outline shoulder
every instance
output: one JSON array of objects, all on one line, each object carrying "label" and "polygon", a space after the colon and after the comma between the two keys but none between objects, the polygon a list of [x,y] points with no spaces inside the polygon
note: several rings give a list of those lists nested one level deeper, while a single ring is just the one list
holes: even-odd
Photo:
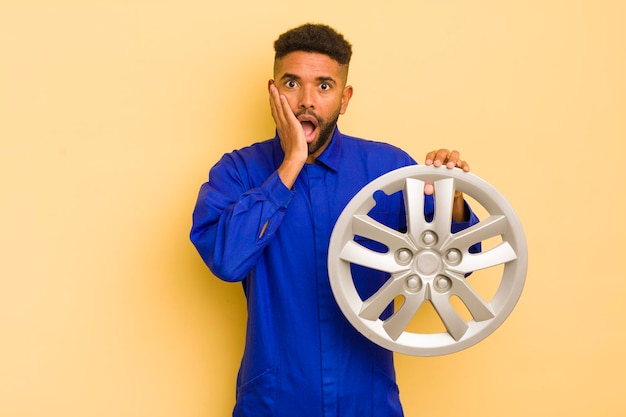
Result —
[{"label": "shoulder", "polygon": [[244,183],[254,183],[265,180],[275,170],[282,159],[282,149],[278,140],[274,138],[258,142],[224,154],[216,164],[210,170],[209,177],[215,179],[229,177],[237,178]]},{"label": "shoulder", "polygon": [[277,142],[276,138],[273,138],[257,142],[238,149],[236,149],[223,155],[226,157],[240,159],[244,161],[262,159],[274,154]]},{"label": "shoulder", "polygon": [[357,154],[368,159],[372,158],[382,162],[387,161],[393,165],[397,165],[402,166],[415,164],[416,162],[406,151],[396,146],[386,142],[375,140],[367,139],[346,135],[342,135],[344,149],[348,150],[347,154],[355,156]]},{"label": "shoulder", "polygon": [[224,154],[216,165],[224,164],[229,165],[234,165],[238,167],[242,167],[250,165],[256,166],[273,165],[277,157],[282,158],[282,155],[277,155],[277,152],[282,152],[282,148],[276,138],[273,138],[251,144]]}]

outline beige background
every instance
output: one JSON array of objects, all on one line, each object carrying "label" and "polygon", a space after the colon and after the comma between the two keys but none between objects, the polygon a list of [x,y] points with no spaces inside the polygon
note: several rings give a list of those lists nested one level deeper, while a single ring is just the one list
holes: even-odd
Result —
[{"label": "beige background", "polygon": [[365,1],[361,0],[304,2],[272,1],[211,2],[204,0],[2,0],[0,12],[0,417],[193,417],[230,415],[244,334],[245,310],[240,286],[217,281],[204,266],[187,238],[195,196],[209,169],[223,153],[274,134],[265,84],[271,76],[273,41],[280,32],[307,21],[330,23],[346,34],[355,47],[350,79],[356,93],[340,125],[345,133],[393,142],[421,160],[426,151],[443,146],[459,148],[475,173],[499,188],[519,214],[527,235],[530,259],[526,288],[516,309],[500,329],[482,343],[456,354],[434,358],[398,357],[399,384],[407,416],[626,416],[625,358],[626,291],[623,160],[626,149],[626,7],[623,1]]}]

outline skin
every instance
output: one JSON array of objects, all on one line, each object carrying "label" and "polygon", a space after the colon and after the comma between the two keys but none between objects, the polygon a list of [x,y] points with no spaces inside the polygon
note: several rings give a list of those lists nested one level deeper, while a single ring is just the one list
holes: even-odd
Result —
[{"label": "skin", "polygon": [[[278,175],[288,188],[292,188],[299,173],[306,163],[313,164],[318,156],[326,149],[332,137],[338,116],[346,112],[348,104],[353,94],[353,86],[347,85],[348,65],[343,65],[326,55],[301,51],[294,51],[275,61],[274,68],[274,79],[268,81],[271,111],[285,155],[284,159],[278,169]],[[469,173],[470,168],[467,162],[461,159],[458,150],[439,149],[430,152],[426,155],[425,164],[437,167],[445,166],[449,169],[459,168]],[[466,212],[462,193],[457,191],[454,198],[452,218],[456,221],[466,221],[468,216]],[[427,184],[424,191],[431,195],[434,191],[432,184]]]}]

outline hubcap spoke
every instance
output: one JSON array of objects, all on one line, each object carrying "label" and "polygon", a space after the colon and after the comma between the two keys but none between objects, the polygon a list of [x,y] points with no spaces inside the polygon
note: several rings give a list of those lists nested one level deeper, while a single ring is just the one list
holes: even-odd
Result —
[{"label": "hubcap spoke", "polygon": [[447,179],[439,180],[434,183],[435,193],[435,213],[432,224],[433,229],[443,235],[449,232],[450,228],[454,195],[454,181],[451,177]]},{"label": "hubcap spoke", "polygon": [[457,341],[463,337],[467,331],[469,327],[467,323],[463,319],[456,311],[451,304],[448,295],[438,294],[434,290],[431,301],[433,306],[441,318],[449,334]]},{"label": "hubcap spoke", "polygon": [[404,285],[404,280],[407,274],[403,274],[397,277],[389,279],[376,293],[363,302],[359,315],[361,317],[368,320],[377,320],[381,315],[385,309],[389,306],[396,296],[402,294],[402,289]]},{"label": "hubcap spoke", "polygon": [[366,248],[352,241],[348,241],[339,255],[339,259],[358,265],[385,272],[395,273],[407,268],[399,264],[395,261],[393,253],[380,253]]},{"label": "hubcap spoke", "polygon": [[487,251],[476,254],[472,254],[464,257],[461,263],[455,267],[451,267],[451,270],[464,274],[488,268],[515,260],[517,257],[516,253],[508,242],[502,242],[502,243]]},{"label": "hubcap spoke", "polygon": [[491,215],[486,219],[479,222],[472,226],[457,233],[449,235],[449,239],[442,245],[442,250],[452,247],[465,250],[471,246],[486,239],[504,234],[507,228],[506,219],[504,215]]},{"label": "hubcap spoke", "polygon": [[406,237],[406,235],[390,228],[378,222],[366,215],[355,215],[353,218],[352,227],[353,233],[386,245],[390,251],[395,251],[401,248],[409,247],[413,247]]},{"label": "hubcap spoke", "polygon": [[425,300],[426,298],[426,291],[428,291],[428,286],[424,291],[407,297],[405,301],[399,309],[389,318],[383,322],[383,327],[386,332],[393,340],[397,340],[402,334]]},{"label": "hubcap spoke", "polygon": [[453,277],[453,288],[451,292],[452,294],[457,296],[465,305],[475,321],[483,321],[491,319],[495,317],[494,311],[488,303],[462,278],[458,277]]},{"label": "hubcap spoke", "polygon": [[413,237],[416,242],[418,240],[424,229],[426,222],[424,214],[424,194],[423,192],[425,184],[424,182],[413,178],[407,178],[405,184],[404,193],[404,197],[406,209],[407,223],[408,234]]}]

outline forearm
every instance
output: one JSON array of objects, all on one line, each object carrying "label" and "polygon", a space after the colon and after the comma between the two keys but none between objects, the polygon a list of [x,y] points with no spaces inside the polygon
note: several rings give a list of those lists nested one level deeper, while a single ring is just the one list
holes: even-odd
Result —
[{"label": "forearm", "polygon": [[304,165],[304,162],[293,160],[284,159],[278,169],[278,175],[283,183],[288,189],[292,189],[298,176]]},{"label": "forearm", "polygon": [[455,222],[467,222],[470,218],[470,211],[464,200],[463,192],[455,191],[453,203],[452,216],[452,220]]},{"label": "forearm", "polygon": [[[451,232],[456,233],[460,231],[468,228],[480,221],[467,202],[461,199],[463,206],[463,211],[465,214],[465,218],[462,220],[457,220],[453,217],[451,227]],[[478,253],[482,251],[482,246],[480,242],[477,242],[469,248],[469,253]]]},{"label": "forearm", "polygon": [[205,183],[201,189],[193,216],[193,224],[190,237],[204,261],[214,274],[220,278],[229,281],[241,281],[254,266],[263,250],[274,234],[280,223],[292,195],[275,173],[262,186],[245,191],[236,197],[230,196],[220,190],[231,190],[236,184],[219,184]]}]

